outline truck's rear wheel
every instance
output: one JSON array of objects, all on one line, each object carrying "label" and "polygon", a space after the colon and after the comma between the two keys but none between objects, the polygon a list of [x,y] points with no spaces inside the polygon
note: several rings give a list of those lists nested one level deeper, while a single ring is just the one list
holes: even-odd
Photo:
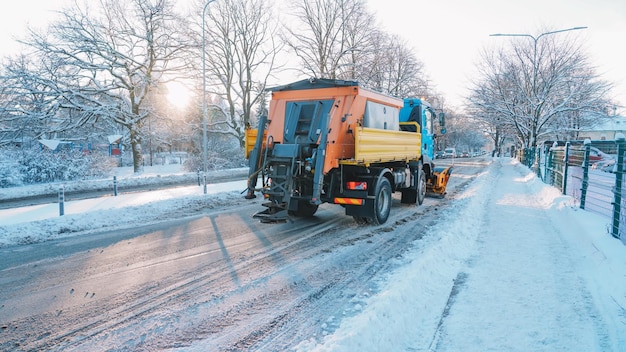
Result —
[{"label": "truck's rear wheel", "polygon": [[392,200],[391,193],[391,185],[388,179],[382,176],[376,187],[375,193],[374,206],[374,214],[373,221],[377,224],[382,224],[386,222],[388,218],[390,213]]},{"label": "truck's rear wheel", "polygon": [[298,200],[298,205],[297,210],[293,211],[290,210],[288,213],[293,216],[300,217],[311,217],[315,214],[318,209],[318,205],[316,204],[311,204],[309,201],[305,200]]}]

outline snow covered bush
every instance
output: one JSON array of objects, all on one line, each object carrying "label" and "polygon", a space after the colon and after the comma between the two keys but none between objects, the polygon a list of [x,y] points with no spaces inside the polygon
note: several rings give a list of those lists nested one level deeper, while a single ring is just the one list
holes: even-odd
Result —
[{"label": "snow covered bush", "polygon": [[[223,136],[216,134],[209,135],[207,146],[207,170],[219,170],[229,168],[236,168],[243,167],[248,165],[243,148],[239,146],[239,141],[231,136]],[[203,155],[201,150],[199,153],[194,155],[190,155],[188,159],[184,162],[185,169],[192,172],[203,169]]]},{"label": "snow covered bush", "polygon": [[73,150],[51,151],[37,148],[29,149],[10,149],[4,148],[0,154],[2,155],[0,173],[0,186],[5,187],[18,186],[26,184],[44,183],[60,181],[68,181],[88,178],[107,177],[116,165],[116,160],[100,153],[85,154],[81,151]]},{"label": "snow covered bush", "polygon": [[[248,165],[247,161],[244,157],[244,153],[242,149],[237,148],[237,149],[225,154],[214,151],[207,151],[207,170],[218,170],[232,168],[240,168]],[[203,154],[198,155],[193,155],[184,162],[185,169],[192,172],[203,169]]]},{"label": "snow covered bush", "polygon": [[92,153],[87,156],[87,160],[89,163],[89,177],[94,178],[108,177],[112,175],[113,170],[118,166],[118,159],[103,153]]},{"label": "snow covered bush", "polygon": [[0,188],[3,188],[15,186],[19,186],[23,185],[22,179],[20,171],[20,166],[18,160],[15,156],[17,150],[13,148],[4,148],[0,153]]}]

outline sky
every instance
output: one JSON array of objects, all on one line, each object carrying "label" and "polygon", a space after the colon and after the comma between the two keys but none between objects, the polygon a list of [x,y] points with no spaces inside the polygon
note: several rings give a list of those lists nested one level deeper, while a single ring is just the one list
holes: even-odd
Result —
[{"label": "sky", "polygon": [[[531,40],[527,38],[489,37],[495,33],[510,33],[540,35],[544,28],[555,30],[584,26],[589,28],[566,34],[580,36],[595,67],[602,78],[615,84],[613,94],[626,115],[626,68],[625,61],[626,49],[623,45],[626,35],[626,2],[622,0],[514,0],[510,1],[490,0],[465,1],[460,0],[418,1],[392,0],[367,0],[369,8],[375,14],[383,28],[391,33],[400,35],[416,52],[417,57],[423,61],[432,85],[445,97],[446,105],[460,108],[465,102],[464,97],[482,48],[498,45],[505,45],[511,40]],[[23,34],[26,24],[41,28],[53,14],[51,11],[59,8],[70,0],[22,0],[11,4],[11,9],[0,12],[0,56],[15,49],[12,38]]]},{"label": "sky", "polygon": [[[353,304],[354,314],[342,317],[340,312],[319,324],[339,327],[329,331],[319,340],[306,340],[293,347],[294,351],[542,351],[626,351],[626,244],[608,234],[606,228],[610,218],[579,209],[572,198],[541,182],[528,168],[511,158],[493,158],[486,170],[467,186],[455,193],[453,203],[431,227],[431,231],[398,260],[397,266],[381,278],[378,293],[368,296],[356,295]],[[205,197],[226,199],[240,195],[244,180],[215,186],[204,197],[197,186],[175,192],[158,191],[66,203],[67,214],[59,218],[57,204],[19,209],[0,210],[0,246],[49,240],[61,236],[88,236],[93,228],[111,227],[111,218],[117,223],[150,223],[158,220],[160,214],[184,207]],[[200,341],[171,351],[204,351],[211,341]],[[5,196],[39,192],[35,186],[3,190]],[[177,171],[146,168],[143,178]]]},{"label": "sky", "polygon": [[623,45],[626,35],[626,2],[622,0],[513,0],[509,1],[493,0],[478,0],[474,1],[456,0],[422,1],[387,0],[368,0],[370,8],[374,10],[384,29],[400,35],[416,50],[418,58],[422,59],[433,83],[452,105],[458,106],[462,103],[476,63],[480,58],[480,49],[498,45],[506,45],[511,40],[532,40],[526,37],[490,37],[490,34],[500,33],[517,34],[529,34],[536,37],[548,27],[548,31],[587,26],[585,30],[573,31],[567,34],[580,36],[598,72],[605,79],[616,83],[615,95],[626,110],[626,68],[625,61],[626,49]]}]

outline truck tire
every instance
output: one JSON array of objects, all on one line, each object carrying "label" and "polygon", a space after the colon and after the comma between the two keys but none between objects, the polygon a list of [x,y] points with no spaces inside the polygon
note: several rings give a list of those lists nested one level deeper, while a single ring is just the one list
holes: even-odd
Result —
[{"label": "truck tire", "polygon": [[422,205],[426,196],[427,187],[426,182],[426,178],[424,170],[421,167],[418,172],[417,191],[417,203],[418,205]]},{"label": "truck tire", "polygon": [[297,210],[293,211],[288,211],[288,214],[297,217],[311,217],[315,214],[318,209],[318,205],[316,204],[312,204],[308,201],[304,200],[298,200],[298,206]]},{"label": "truck tire", "polygon": [[374,205],[374,211],[373,222],[378,225],[382,224],[386,222],[389,216],[391,208],[392,200],[392,196],[391,185],[389,181],[386,177],[381,177],[377,184],[375,192]]}]

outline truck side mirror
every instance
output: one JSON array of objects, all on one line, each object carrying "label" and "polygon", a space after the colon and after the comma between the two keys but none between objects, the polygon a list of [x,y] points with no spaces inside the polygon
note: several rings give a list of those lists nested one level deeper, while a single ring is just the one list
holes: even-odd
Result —
[{"label": "truck side mirror", "polygon": [[440,112],[438,116],[439,118],[440,132],[441,134],[445,134],[446,133],[445,122],[445,114],[444,112]]}]

